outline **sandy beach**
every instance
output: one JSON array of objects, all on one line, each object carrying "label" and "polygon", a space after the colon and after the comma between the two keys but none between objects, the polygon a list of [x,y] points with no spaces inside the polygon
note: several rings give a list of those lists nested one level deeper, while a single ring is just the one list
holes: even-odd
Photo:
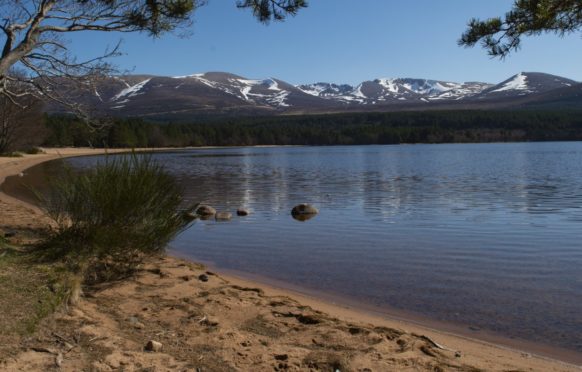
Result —
[{"label": "sandy beach", "polygon": [[[268,371],[531,371],[582,371],[580,366],[458,335],[324,301],[316,297],[234,276],[212,271],[200,264],[174,257],[164,257],[151,261],[132,279],[88,291],[78,306],[61,310],[45,319],[33,337],[27,337],[17,341],[4,356],[0,352],[0,369],[10,371],[90,371]],[[50,222],[39,209],[0,192],[0,231],[27,231],[47,226]],[[21,158],[0,158],[0,185],[8,176],[16,175],[37,164],[62,157],[101,154],[102,150],[86,149],[46,149],[46,154],[26,155]],[[149,341],[159,342],[161,346],[155,353],[143,350]]]}]

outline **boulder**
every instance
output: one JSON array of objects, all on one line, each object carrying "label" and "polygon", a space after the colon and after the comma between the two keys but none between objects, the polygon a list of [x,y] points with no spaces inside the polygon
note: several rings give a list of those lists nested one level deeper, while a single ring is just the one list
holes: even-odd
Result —
[{"label": "boulder", "polygon": [[213,208],[213,207],[206,205],[200,205],[196,210],[196,215],[203,216],[212,216],[217,214],[216,209]]},{"label": "boulder", "polygon": [[228,212],[217,212],[215,215],[215,219],[218,221],[228,221],[232,219],[232,214]]},{"label": "boulder", "polygon": [[319,213],[318,209],[308,204],[299,204],[292,209],[291,214],[295,216],[296,215],[315,215]]},{"label": "boulder", "polygon": [[248,216],[250,214],[249,210],[241,208],[240,207],[237,211],[237,215],[240,216]]},{"label": "boulder", "polygon": [[304,222],[311,219],[316,216],[319,212],[318,209],[308,204],[299,204],[292,209],[291,214],[294,219],[298,221]]}]

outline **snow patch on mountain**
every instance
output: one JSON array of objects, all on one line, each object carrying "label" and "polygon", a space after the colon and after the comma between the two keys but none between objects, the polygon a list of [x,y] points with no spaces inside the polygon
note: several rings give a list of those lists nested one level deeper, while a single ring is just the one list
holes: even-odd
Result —
[{"label": "snow patch on mountain", "polygon": [[492,93],[499,92],[515,90],[524,91],[530,91],[528,84],[528,80],[526,74],[520,73],[511,80],[507,82],[501,87],[497,89],[492,91]]},{"label": "snow patch on mountain", "polygon": [[408,89],[416,93],[430,96],[439,94],[459,87],[461,84],[446,82],[442,82],[431,80],[404,79],[403,86]]},{"label": "snow patch on mountain", "polygon": [[429,99],[434,101],[443,100],[459,100],[468,99],[477,95],[489,88],[492,87],[492,84],[476,82],[468,82],[460,84],[456,84],[452,89],[446,90],[436,95],[429,96]]},{"label": "snow patch on mountain", "polygon": [[288,107],[290,106],[286,101],[290,93],[280,88],[278,82],[271,78],[260,80],[240,79],[229,79],[229,81],[233,87],[239,90],[244,100],[255,103],[266,103],[272,106],[283,107]]},{"label": "snow patch on mountain", "polygon": [[275,95],[268,98],[267,99],[268,102],[272,105],[274,105],[280,107],[290,107],[290,106],[286,101],[290,93],[291,92],[285,91],[280,91],[279,93]]},{"label": "snow patch on mountain", "polygon": [[152,78],[149,78],[139,83],[124,89],[119,93],[112,98],[113,101],[117,101],[119,99],[123,97],[132,97],[138,94],[143,88],[151,79]]},{"label": "snow patch on mountain", "polygon": [[195,74],[193,75],[188,76],[188,78],[192,78],[197,80],[206,85],[212,88],[217,88],[217,83],[210,80],[204,78],[205,74]]},{"label": "snow patch on mountain", "polygon": [[386,88],[389,92],[398,94],[399,92],[400,94],[400,86],[397,84],[395,79],[391,79],[381,78],[383,79],[379,79],[375,80],[383,87]]},{"label": "snow patch on mountain", "polygon": [[204,77],[205,73],[197,73],[195,74],[180,76],[174,76],[171,78],[176,79],[195,78],[197,78]]},{"label": "snow patch on mountain", "polygon": [[368,98],[367,96],[363,94],[362,89],[362,84],[361,84],[357,86],[352,93],[353,96],[359,98],[363,99],[367,99]]},{"label": "snow patch on mountain", "polygon": [[298,85],[297,88],[303,92],[310,95],[318,97],[323,96],[325,96],[324,92],[328,90],[331,84],[323,83],[316,83],[314,84],[302,85]]},{"label": "snow patch on mountain", "polygon": [[347,84],[339,84],[319,82],[319,83],[299,85],[296,88],[309,95],[325,99],[349,103],[356,102],[361,103],[365,96],[356,88]]}]

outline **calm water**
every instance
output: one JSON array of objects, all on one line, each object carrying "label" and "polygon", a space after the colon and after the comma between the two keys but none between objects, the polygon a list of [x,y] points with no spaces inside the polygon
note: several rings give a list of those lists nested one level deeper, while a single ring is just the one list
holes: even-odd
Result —
[{"label": "calm water", "polygon": [[[256,274],[375,305],[523,339],[550,344],[582,352],[582,143],[527,143],[521,144],[500,144],[214,149],[155,155],[184,186],[186,197],[192,201],[203,201],[221,210],[235,211],[239,207],[250,208],[252,215],[225,223],[201,220],[172,243],[173,250],[196,259],[214,263],[217,267]],[[292,220],[290,209],[302,201],[319,207],[321,214],[306,223]],[[97,158],[78,158],[67,161],[77,166],[90,166]]]}]

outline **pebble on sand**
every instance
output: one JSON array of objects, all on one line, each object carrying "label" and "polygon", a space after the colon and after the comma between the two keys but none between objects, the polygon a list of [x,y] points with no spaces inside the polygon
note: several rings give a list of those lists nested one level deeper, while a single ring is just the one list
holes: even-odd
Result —
[{"label": "pebble on sand", "polygon": [[152,340],[151,340],[146,344],[145,349],[147,351],[154,352],[158,352],[162,350],[163,346],[163,344],[159,342]]}]

